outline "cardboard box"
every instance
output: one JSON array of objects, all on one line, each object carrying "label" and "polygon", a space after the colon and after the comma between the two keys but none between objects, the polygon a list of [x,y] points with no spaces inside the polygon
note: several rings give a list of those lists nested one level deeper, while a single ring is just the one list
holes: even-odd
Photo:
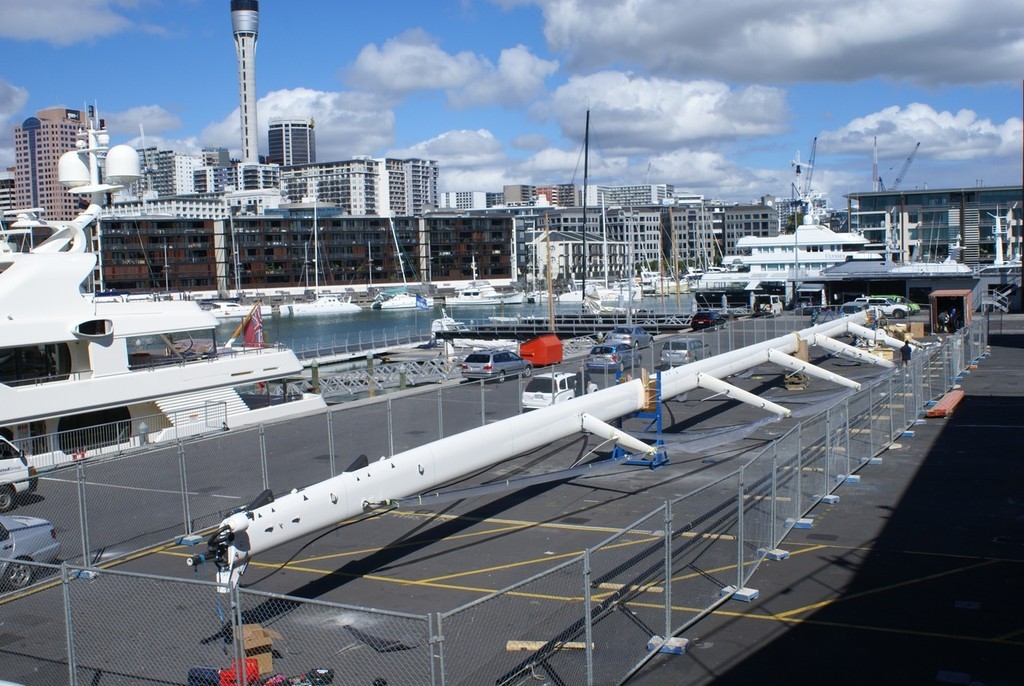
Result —
[{"label": "cardboard box", "polygon": [[252,657],[256,662],[260,676],[273,672],[273,641],[282,639],[281,635],[258,624],[243,624],[241,629],[242,648],[247,662]]}]

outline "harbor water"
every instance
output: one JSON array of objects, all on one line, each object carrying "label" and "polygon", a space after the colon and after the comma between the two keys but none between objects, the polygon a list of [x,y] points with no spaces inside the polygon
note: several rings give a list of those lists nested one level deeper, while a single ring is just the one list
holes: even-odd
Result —
[{"label": "harbor water", "polygon": [[[365,309],[361,312],[349,314],[306,316],[283,315],[278,313],[263,316],[264,337],[268,343],[283,345],[292,349],[301,356],[302,352],[350,346],[355,343],[426,340],[431,336],[431,322],[445,315],[469,324],[490,322],[491,318],[548,317],[549,309],[547,303],[527,303],[520,305],[444,308],[434,307],[424,310],[381,310]],[[642,298],[636,308],[659,313],[691,313],[693,305],[692,296],[686,294]],[[217,328],[217,341],[227,341],[239,326],[240,320],[230,319],[222,322]],[[555,315],[574,314],[581,311],[580,303],[555,305]]]}]

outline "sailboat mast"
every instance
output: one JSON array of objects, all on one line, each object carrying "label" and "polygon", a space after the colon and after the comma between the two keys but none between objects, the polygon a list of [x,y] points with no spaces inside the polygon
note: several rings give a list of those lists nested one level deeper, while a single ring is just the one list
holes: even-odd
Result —
[{"label": "sailboat mast", "polygon": [[317,299],[319,295],[319,276],[318,253],[318,214],[317,209],[318,201],[318,197],[314,195],[313,230],[314,252],[313,262],[314,268],[314,295]]},{"label": "sailboat mast", "polygon": [[587,249],[586,237],[587,235],[587,202],[588,180],[589,171],[588,167],[589,159],[589,130],[590,112],[588,108],[586,112],[584,143],[584,169],[583,192],[582,222],[582,309],[586,312],[586,301]]}]

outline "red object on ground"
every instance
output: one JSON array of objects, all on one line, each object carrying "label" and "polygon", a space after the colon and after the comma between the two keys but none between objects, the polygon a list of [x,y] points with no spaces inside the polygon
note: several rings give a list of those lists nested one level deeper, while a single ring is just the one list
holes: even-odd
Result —
[{"label": "red object on ground", "polygon": [[964,391],[957,389],[948,392],[933,406],[927,410],[926,417],[931,418],[938,418],[950,416],[958,403],[965,397]]},{"label": "red object on ground", "polygon": [[534,367],[556,364],[563,361],[563,346],[561,341],[555,334],[544,334],[525,343],[520,346],[520,356],[532,363]]},{"label": "red object on ground", "polygon": [[[258,662],[256,658],[248,658],[244,658],[246,684],[256,684],[259,680],[260,676]],[[237,664],[233,664],[231,667],[220,670],[220,686],[241,686],[242,682],[237,677],[236,670]]]}]

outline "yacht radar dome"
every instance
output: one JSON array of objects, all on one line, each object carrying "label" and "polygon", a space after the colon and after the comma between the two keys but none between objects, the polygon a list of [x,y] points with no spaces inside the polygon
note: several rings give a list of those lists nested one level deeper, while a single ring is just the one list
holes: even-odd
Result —
[{"label": "yacht radar dome", "polygon": [[83,154],[78,151],[70,151],[63,154],[60,158],[58,164],[58,178],[61,184],[69,188],[79,188],[87,185],[91,183],[91,177],[88,165],[83,157]]},{"label": "yacht radar dome", "polygon": [[109,149],[106,155],[105,168],[105,175],[108,183],[119,185],[126,185],[134,182],[141,178],[141,167],[139,155],[135,149],[127,145],[118,145]]}]

